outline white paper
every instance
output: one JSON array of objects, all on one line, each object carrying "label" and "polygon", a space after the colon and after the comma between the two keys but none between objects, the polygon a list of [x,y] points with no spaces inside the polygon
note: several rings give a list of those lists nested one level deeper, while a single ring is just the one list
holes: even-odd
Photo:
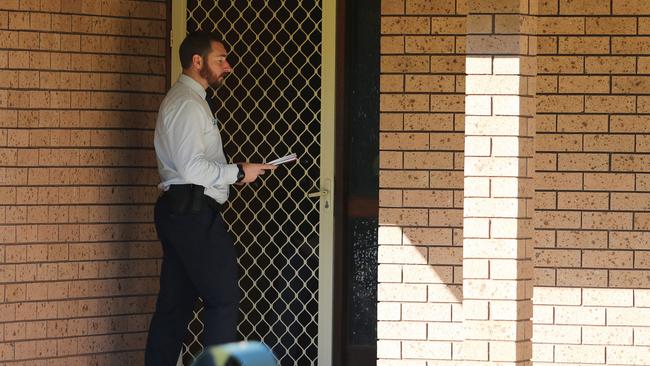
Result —
[{"label": "white paper", "polygon": [[291,154],[285,156],[274,160],[267,163],[268,164],[274,165],[278,165],[286,163],[297,160],[297,156],[295,153],[291,153]]}]

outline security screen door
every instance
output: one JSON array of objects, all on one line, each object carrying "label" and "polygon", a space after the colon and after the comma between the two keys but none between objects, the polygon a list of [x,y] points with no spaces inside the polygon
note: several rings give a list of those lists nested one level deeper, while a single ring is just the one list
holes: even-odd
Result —
[{"label": "security screen door", "polygon": [[[186,32],[201,30],[214,31],[222,37],[229,52],[228,58],[233,70],[219,90],[209,91],[210,103],[218,119],[226,153],[232,162],[246,161],[255,162],[269,161],[290,153],[297,153],[298,163],[284,165],[250,185],[233,189],[223,213],[239,252],[241,301],[238,331],[242,339],[262,341],[271,347],[282,366],[331,364],[333,229],[332,202],[333,154],[333,118],[334,2],[293,0],[271,1],[174,0],[172,7],[173,28],[172,33],[172,83],[180,72],[177,49]],[[199,337],[203,328],[200,318],[202,306],[198,303],[182,352],[183,364],[188,365],[203,350]]]}]

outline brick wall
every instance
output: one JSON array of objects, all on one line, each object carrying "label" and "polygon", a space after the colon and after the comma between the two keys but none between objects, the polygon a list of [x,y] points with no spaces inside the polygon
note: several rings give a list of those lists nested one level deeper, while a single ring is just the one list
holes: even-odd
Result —
[{"label": "brick wall", "polygon": [[142,350],[157,288],[159,247],[152,224],[152,203],[157,195],[155,161],[151,144],[156,111],[165,90],[166,4],[162,1],[84,0],[1,0],[0,8],[0,265],[0,365],[142,365]]},{"label": "brick wall", "polygon": [[[650,41],[650,3],[644,0],[539,0],[536,157],[535,272],[533,356],[536,365],[565,364],[645,364],[650,363],[650,200]],[[463,340],[461,300],[462,178],[463,162],[462,150],[463,125],[465,4],[450,1],[382,0],[380,237],[378,357],[380,365],[446,365],[460,359],[458,344]]]},{"label": "brick wall", "polygon": [[650,305],[648,301],[650,293],[650,171],[650,95],[650,2],[643,0],[540,0],[539,30],[537,148],[536,285],[534,311],[534,357],[536,365],[574,363],[615,364],[650,364]]},{"label": "brick wall", "polygon": [[462,285],[463,157],[464,136],[465,28],[466,1],[449,0],[383,0],[381,25],[380,172],[378,327],[378,365],[404,365],[425,366],[427,360],[437,360],[437,365],[458,356],[458,342],[462,340]]}]

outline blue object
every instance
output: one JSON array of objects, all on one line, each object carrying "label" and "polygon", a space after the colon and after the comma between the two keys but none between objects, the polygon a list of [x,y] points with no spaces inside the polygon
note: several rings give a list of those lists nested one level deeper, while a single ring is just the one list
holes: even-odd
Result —
[{"label": "blue object", "polygon": [[191,366],[278,366],[277,360],[270,349],[261,342],[253,341],[244,342],[230,343],[216,346],[212,346],[203,351]]}]

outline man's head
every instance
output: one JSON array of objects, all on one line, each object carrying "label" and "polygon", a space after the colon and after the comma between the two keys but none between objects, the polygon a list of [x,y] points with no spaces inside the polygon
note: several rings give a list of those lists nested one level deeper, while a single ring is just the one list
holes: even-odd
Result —
[{"label": "man's head", "polygon": [[231,67],[226,58],[227,52],[223,43],[216,34],[207,32],[200,31],[189,34],[183,41],[180,46],[179,53],[181,64],[183,69],[183,73],[193,78],[206,88],[209,86],[216,88],[222,85],[226,75],[232,71]]}]

